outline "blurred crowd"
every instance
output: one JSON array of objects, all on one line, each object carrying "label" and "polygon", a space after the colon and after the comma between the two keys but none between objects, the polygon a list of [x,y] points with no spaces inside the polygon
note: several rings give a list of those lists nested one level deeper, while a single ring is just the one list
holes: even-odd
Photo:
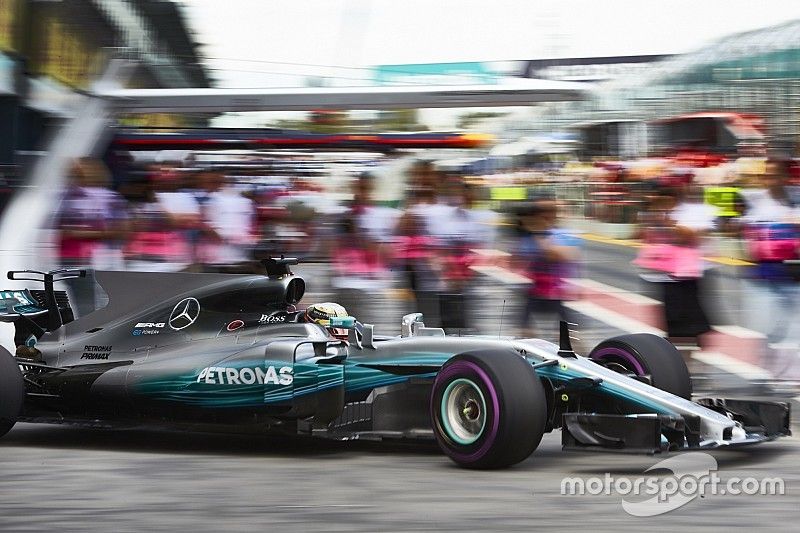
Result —
[{"label": "blurred crowd", "polygon": [[330,196],[318,183],[300,177],[272,186],[235,178],[233,170],[222,166],[152,164],[114,182],[106,166],[99,160],[88,158],[74,162],[56,220],[60,263],[65,266],[152,271],[209,271],[246,272],[253,268],[253,261],[282,254],[331,263],[331,286],[354,314],[363,306],[365,290],[374,293],[392,290],[424,311],[428,322],[454,328],[466,328],[461,309],[475,251],[493,246],[497,224],[495,212],[476,208],[472,189],[460,176],[436,171],[430,161],[415,162],[408,175],[405,197],[400,205],[388,207],[377,202],[374,195],[377,179],[373,173],[362,172],[346,183],[348,199],[332,210],[315,209],[309,195]]},{"label": "blurred crowd", "polygon": [[[330,287],[353,316],[370,316],[371,295],[388,293],[424,314],[426,324],[452,330],[472,330],[470,318],[481,304],[473,282],[488,257],[507,257],[502,266],[527,280],[518,287],[517,333],[531,337],[556,324],[556,318],[569,320],[570,278],[580,277],[581,259],[580,241],[562,225],[565,203],[550,187],[531,189],[524,200],[498,206],[487,203],[485,190],[457,172],[440,170],[429,160],[415,160],[405,176],[402,200],[392,205],[378,201],[375,193],[380,181],[375,173],[363,170],[341,184],[340,198],[332,209],[317,210],[307,199],[311,197],[329,198],[332,194],[318,180],[296,177],[277,186],[255,186],[227,167],[163,163],[151,164],[122,180],[114,179],[102,161],[88,158],[74,162],[56,219],[61,265],[96,268],[156,271],[251,271],[254,260],[284,254],[329,263]],[[709,249],[708,236],[713,233],[739,236],[747,251],[753,285],[768,302],[766,334],[770,343],[786,342],[795,309],[800,271],[800,210],[792,195],[790,161],[770,159],[757,182],[730,201],[735,209],[721,217],[719,208],[705,201],[704,189],[687,174],[674,173],[639,185],[636,218],[641,247],[634,263],[663,300],[668,337],[698,341],[711,328],[705,302]]]},{"label": "blurred crowd", "polygon": [[319,187],[303,179],[257,186],[246,179],[234,179],[234,170],[216,165],[158,163],[132,169],[120,178],[112,175],[103,161],[85,157],[73,163],[56,220],[59,256],[62,266],[78,265],[99,269],[119,269],[149,271],[199,271],[239,265],[247,261],[279,254],[308,253],[313,249],[307,243],[319,241],[318,230],[326,226],[325,221],[315,220],[313,208],[290,199],[311,193],[323,196]]},{"label": "blurred crowd", "polygon": [[228,184],[223,173],[215,169],[200,169],[190,176],[174,172],[169,168],[153,168],[145,180],[129,182],[115,190],[111,188],[109,172],[101,161],[86,158],[75,162],[70,172],[70,182],[62,201],[57,223],[59,231],[59,253],[63,266],[86,266],[98,269],[117,269],[163,271],[183,270],[197,263],[232,263],[247,259],[246,247],[255,243],[255,211],[253,202]]},{"label": "blurred crowd", "polygon": [[[793,326],[800,278],[800,207],[793,197],[793,160],[774,158],[766,161],[764,170],[750,187],[736,196],[733,215],[721,216],[717,208],[703,201],[703,189],[689,178],[654,184],[646,198],[646,207],[639,215],[639,234],[642,244],[634,263],[643,269],[642,277],[652,284],[664,305],[664,320],[668,337],[679,342],[686,340],[703,347],[704,335],[712,329],[708,310],[711,290],[708,273],[713,266],[706,258],[718,255],[709,237],[713,234],[736,237],[748,262],[733,261],[748,289],[742,311],[746,313],[746,326],[764,334],[769,348],[764,364],[776,376],[781,376],[786,364],[797,352],[800,334]],[[791,354],[788,358],[779,355],[783,350]]]}]

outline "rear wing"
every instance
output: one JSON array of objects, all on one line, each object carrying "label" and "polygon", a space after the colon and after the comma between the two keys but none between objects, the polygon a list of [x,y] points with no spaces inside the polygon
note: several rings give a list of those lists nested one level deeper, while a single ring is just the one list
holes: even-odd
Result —
[{"label": "rear wing", "polygon": [[31,270],[10,271],[6,274],[9,280],[28,281],[32,281],[39,282],[44,284],[44,306],[47,311],[47,331],[54,331],[64,324],[64,319],[60,311],[59,301],[60,299],[63,307],[63,296],[59,299],[54,288],[54,283],[68,279],[81,278],[86,277],[86,270],[70,269],[59,269],[46,272]]}]

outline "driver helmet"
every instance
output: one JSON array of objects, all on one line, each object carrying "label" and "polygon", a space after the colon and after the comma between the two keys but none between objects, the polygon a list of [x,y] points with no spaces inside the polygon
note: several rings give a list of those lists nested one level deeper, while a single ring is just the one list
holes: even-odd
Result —
[{"label": "driver helmet", "polygon": [[347,317],[348,313],[342,305],[332,302],[324,302],[310,305],[305,309],[304,316],[305,321],[318,324],[328,329],[328,331],[336,337],[347,337],[347,330],[340,328],[333,328],[329,327],[330,319],[334,317]]}]

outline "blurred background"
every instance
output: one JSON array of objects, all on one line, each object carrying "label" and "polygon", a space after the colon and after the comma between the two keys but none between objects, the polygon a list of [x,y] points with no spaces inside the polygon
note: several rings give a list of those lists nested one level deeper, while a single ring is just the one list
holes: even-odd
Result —
[{"label": "blurred background", "polygon": [[[573,322],[579,354],[612,335],[650,331],[676,342],[688,362],[696,395],[800,401],[800,330],[796,321],[800,278],[800,3],[781,0],[537,0],[0,0],[0,271],[70,267],[170,272],[256,272],[263,257],[296,256],[309,289],[301,305],[334,300],[382,334],[399,334],[402,314],[421,311],[425,322],[454,334],[523,335],[555,340],[558,318]],[[458,470],[431,448],[361,442],[277,441],[252,437],[19,425],[3,441],[0,462],[3,508],[0,530],[133,530],[252,531],[255,524],[302,526],[302,530],[529,530],[532,524],[561,527],[591,518],[595,529],[641,531],[641,522],[626,519],[616,495],[566,501],[557,492],[564,475],[641,475],[655,464],[653,457],[561,454],[558,435],[548,435],[530,461],[502,473]],[[787,489],[785,497],[714,496],[663,516],[665,527],[691,530],[733,523],[756,530],[797,521],[797,491]],[[715,452],[725,476],[777,476],[797,485],[796,437],[753,449]],[[67,287],[72,308],[80,316],[106,304],[107,298],[91,277]],[[13,352],[13,330],[1,326],[0,341]]]},{"label": "blurred background", "polygon": [[[131,270],[253,272],[259,259],[283,254],[301,258],[310,291],[304,302],[335,300],[358,318],[390,333],[399,331],[399,316],[419,309],[428,323],[454,332],[553,336],[558,317],[577,323],[585,350],[603,336],[623,331],[655,331],[677,342],[695,368],[786,394],[798,393],[800,332],[794,323],[798,279],[800,176],[800,5],[775,1],[765,7],[746,2],[614,2],[613,6],[584,2],[456,2],[320,1],[4,0],[0,3],[0,264],[5,269],[75,267]],[[105,304],[102,289],[85,282],[69,290],[78,315]]]}]

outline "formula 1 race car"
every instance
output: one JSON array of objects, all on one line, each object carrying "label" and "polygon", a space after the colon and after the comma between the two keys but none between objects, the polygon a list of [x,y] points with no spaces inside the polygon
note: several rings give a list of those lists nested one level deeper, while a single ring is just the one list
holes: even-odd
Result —
[{"label": "formula 1 race car", "polygon": [[107,306],[74,320],[66,293],[54,290],[54,282],[85,275],[85,270],[9,271],[9,279],[44,281],[44,290],[17,289],[1,291],[0,320],[15,323],[17,355],[0,348],[0,436],[9,431],[16,421],[66,423],[116,427],[154,425],[205,431],[252,431],[346,439],[435,439],[445,454],[460,465],[475,468],[502,468],[524,460],[536,449],[544,433],[561,428],[564,449],[655,452],[752,444],[790,434],[789,405],[781,403],[715,399],[691,400],[691,380],[681,354],[663,338],[647,334],[624,335],[601,342],[586,358],[573,352],[566,323],[561,324],[560,345],[537,339],[515,339],[483,336],[447,337],[442,329],[425,326],[419,313],[402,317],[400,337],[377,336],[373,327],[348,316],[331,318],[326,325],[298,321],[294,308],[305,292],[305,281],[291,273],[292,258],[264,261],[266,275],[114,272],[95,272],[96,279],[110,298]]}]

